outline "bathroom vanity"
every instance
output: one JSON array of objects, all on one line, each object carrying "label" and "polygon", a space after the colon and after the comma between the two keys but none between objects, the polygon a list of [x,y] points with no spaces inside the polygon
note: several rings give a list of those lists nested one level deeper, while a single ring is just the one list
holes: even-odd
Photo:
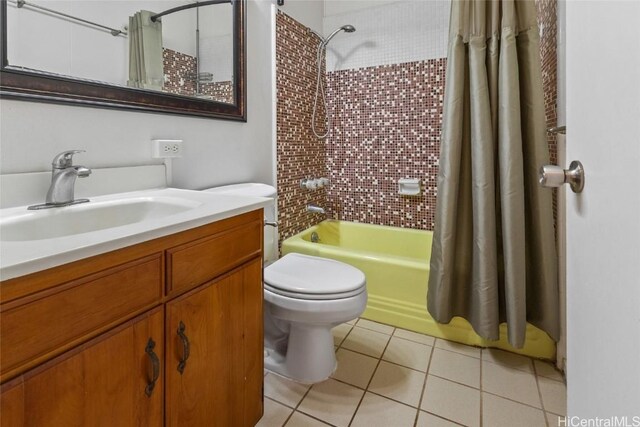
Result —
[{"label": "bathroom vanity", "polygon": [[[254,426],[261,417],[263,410],[263,331],[262,296],[263,204],[259,198],[240,200],[217,198],[213,205],[235,207],[202,214],[177,214],[155,222],[147,231],[124,231],[129,236],[108,244],[89,246],[85,255],[93,250],[101,253],[5,280],[0,283],[0,312],[1,344],[0,365],[2,426],[45,425],[170,426]],[[67,259],[48,255],[40,259],[43,266],[50,259]],[[110,245],[121,245],[116,249],[104,251]],[[33,270],[34,263],[25,262],[26,268]],[[14,275],[17,270],[4,269]]]}]

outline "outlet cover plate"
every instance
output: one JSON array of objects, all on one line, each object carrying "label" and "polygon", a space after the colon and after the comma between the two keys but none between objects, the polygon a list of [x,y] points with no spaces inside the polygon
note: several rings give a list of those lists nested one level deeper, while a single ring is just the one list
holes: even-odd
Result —
[{"label": "outlet cover plate", "polygon": [[157,140],[152,140],[152,158],[177,158],[182,157],[183,151],[183,141],[181,140],[155,139]]}]

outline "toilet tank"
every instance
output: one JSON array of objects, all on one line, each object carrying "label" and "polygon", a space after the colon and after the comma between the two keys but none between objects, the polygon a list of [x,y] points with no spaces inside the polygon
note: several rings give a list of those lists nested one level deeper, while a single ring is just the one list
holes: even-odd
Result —
[{"label": "toilet tank", "polygon": [[[269,222],[276,222],[276,201],[277,193],[274,187],[266,184],[258,183],[242,183],[210,188],[202,191],[230,195],[266,197],[273,199],[269,205],[264,207],[265,220]],[[264,226],[264,261],[266,265],[277,260],[278,256],[277,247],[278,235],[276,227],[268,226]]]}]

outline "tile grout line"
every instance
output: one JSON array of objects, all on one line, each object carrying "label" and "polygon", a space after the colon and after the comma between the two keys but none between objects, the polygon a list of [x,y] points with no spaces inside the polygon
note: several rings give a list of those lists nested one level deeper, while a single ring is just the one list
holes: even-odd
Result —
[{"label": "tile grout line", "polygon": [[360,319],[369,321],[369,322],[390,327],[392,329],[391,333],[387,334],[387,332],[383,332],[379,330],[373,329],[371,327],[361,326],[358,325],[358,321],[352,326],[357,326],[364,329],[370,330],[376,332],[383,333],[392,336],[395,331],[397,328],[394,326],[369,320],[369,319],[360,318],[357,320],[361,320]]},{"label": "tile grout line", "polygon": [[[528,370],[523,368],[512,366],[507,363],[499,363],[483,356],[480,357],[482,362],[492,363],[491,364],[499,366],[506,368],[520,371],[530,373],[534,373],[533,369]],[[481,348],[481,355],[486,351],[493,349],[497,350],[502,351],[511,355],[519,356],[525,358],[533,365],[533,357],[516,353],[512,353],[505,350],[495,348],[491,347]]]},{"label": "tile grout line", "polygon": [[436,347],[438,350],[447,352],[473,359],[478,360],[482,360],[481,357],[470,356],[470,355],[464,353],[458,352],[451,350],[439,347]]},{"label": "tile grout line", "polygon": [[497,397],[512,402],[535,409],[540,411],[544,411],[543,409],[524,402],[518,401],[511,398],[500,395],[497,394],[492,392],[486,391],[482,391],[482,393],[483,393]]},{"label": "tile grout line", "polygon": [[395,330],[392,336],[393,337],[406,341],[419,344],[430,346],[435,346],[435,342],[438,338],[428,335],[400,328],[396,328],[396,332],[398,330],[403,330],[428,337],[433,338],[433,344],[427,344],[423,342],[408,338],[402,337],[398,335],[395,334]]},{"label": "tile grout line", "polygon": [[414,427],[416,427],[417,423],[420,413],[422,402],[426,389],[426,385],[429,372],[437,342],[437,339],[434,339],[433,345],[431,349],[429,360],[425,374],[425,377],[421,391],[420,397],[418,403],[418,410],[415,417],[414,423]]},{"label": "tile grout line", "polygon": [[474,387],[467,384],[456,381],[449,378],[434,374],[428,374],[430,375],[443,380],[474,390],[481,391],[480,387]]},{"label": "tile grout line", "polygon": [[303,415],[313,419],[325,425],[333,427],[337,427],[335,425],[330,423],[315,416],[301,411],[298,411],[294,410],[287,421],[288,422],[291,417],[296,413],[299,413]]},{"label": "tile grout line", "polygon": [[480,396],[479,409],[479,423],[480,427],[483,427],[483,367],[482,352],[481,350],[480,355],[481,355],[479,371],[479,387],[480,393],[479,398]]},{"label": "tile grout line", "polygon": [[342,345],[346,340],[353,330],[355,326],[356,325],[349,325],[351,326],[349,330],[342,339],[338,345],[335,350],[336,353],[338,349],[343,348]]},{"label": "tile grout line", "polygon": [[457,425],[455,426],[467,427],[469,427],[465,425],[460,423],[460,422],[449,419],[441,415],[436,414],[429,411],[424,410],[420,410],[440,419],[444,420],[448,422]]},{"label": "tile grout line", "polygon": [[[339,379],[331,378],[333,380],[352,387],[357,388],[357,389],[383,398],[408,407],[412,409],[419,409],[419,406],[415,406],[408,404],[408,403],[397,400],[397,399],[386,396],[374,391],[367,389],[351,384]],[[383,361],[385,360],[381,360],[381,362]]]},{"label": "tile grout line", "polygon": [[[264,398],[292,410],[292,411],[287,417],[283,423],[281,427],[284,427],[291,417],[295,412],[295,408],[288,405],[284,403],[274,399],[268,396],[264,396]],[[263,418],[265,414],[263,409]]]},{"label": "tile grout line", "polygon": [[[400,364],[401,363],[391,361],[383,358],[384,354],[378,358],[378,357],[374,356],[344,347],[339,347],[339,349],[342,349],[356,354],[374,359],[380,359],[385,362],[398,366],[414,371],[420,373],[425,373],[428,371],[424,371]],[[428,347],[432,347],[427,345],[426,345]]]},{"label": "tile grout line", "polygon": [[549,427],[549,423],[547,417],[541,390],[536,367],[534,362],[532,361],[533,372],[535,377],[536,385],[536,387],[538,391],[538,395],[540,402],[545,423],[546,426]]},{"label": "tile grout line", "polygon": [[[405,368],[410,369],[413,371],[421,372],[423,373],[427,371],[422,371],[418,369],[413,368],[409,366],[402,365],[399,363],[393,362],[389,360],[382,359],[382,356],[384,356],[384,352],[387,348],[385,347],[381,356],[374,356],[357,350],[353,350],[347,347],[340,345],[339,349],[340,348],[360,355],[369,357],[373,359],[380,359],[386,362],[392,363],[395,365],[401,366]],[[416,344],[420,344],[429,347],[434,347],[427,344],[418,343],[414,341],[409,341]],[[393,338],[391,335],[389,338]],[[388,340],[391,341],[391,339]],[[404,340],[407,341],[409,340]]]},{"label": "tile grout line", "polygon": [[357,406],[348,424],[350,427],[353,422],[363,400],[367,393],[370,385],[373,379],[382,360],[382,356],[383,356],[391,340],[391,336],[389,336],[386,344],[378,359],[376,366],[371,376],[368,381],[363,394],[359,401]]},{"label": "tile grout line", "polygon": [[[300,399],[293,409],[293,411],[289,415],[283,424],[284,427],[289,421],[293,415],[298,409],[301,404],[309,393],[313,387],[313,385],[311,385]],[[309,415],[307,414],[305,413],[305,415]]]}]

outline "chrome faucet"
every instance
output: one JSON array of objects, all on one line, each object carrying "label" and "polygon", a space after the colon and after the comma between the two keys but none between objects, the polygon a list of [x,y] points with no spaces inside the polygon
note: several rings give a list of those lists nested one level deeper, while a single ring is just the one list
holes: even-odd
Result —
[{"label": "chrome faucet", "polygon": [[29,207],[30,210],[46,209],[55,207],[59,207],[88,202],[88,199],[75,199],[74,194],[76,178],[83,178],[91,175],[91,169],[81,166],[73,166],[73,155],[84,152],[84,150],[70,150],[61,153],[54,157],[52,164],[52,181],[46,197],[46,203]]}]

